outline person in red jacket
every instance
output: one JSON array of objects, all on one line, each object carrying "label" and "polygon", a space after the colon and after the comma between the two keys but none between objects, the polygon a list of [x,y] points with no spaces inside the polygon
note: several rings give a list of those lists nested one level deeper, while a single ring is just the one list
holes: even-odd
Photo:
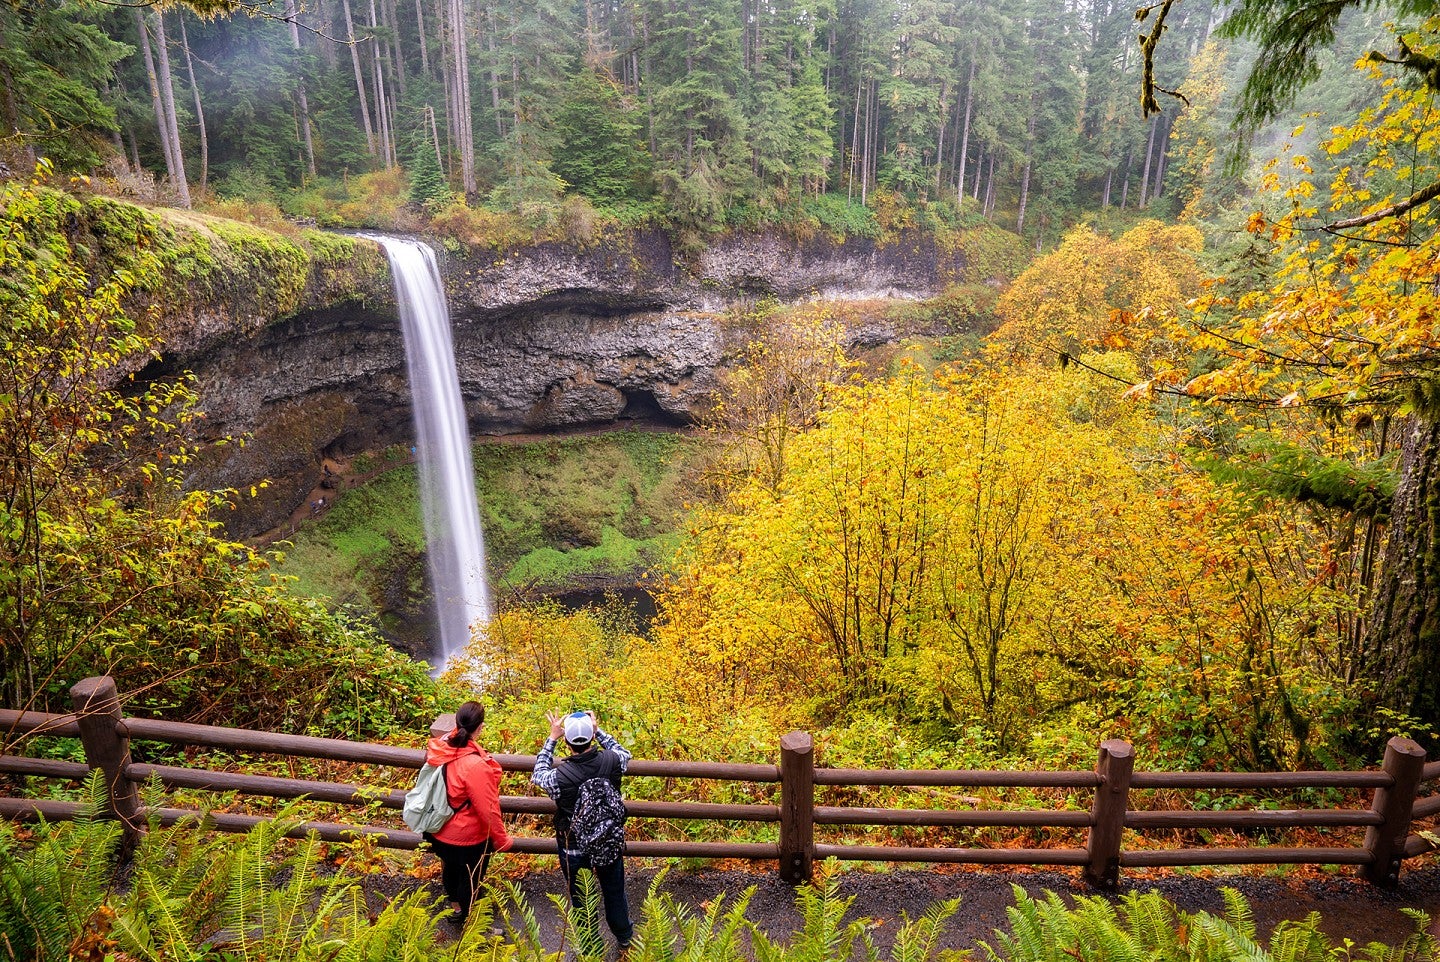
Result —
[{"label": "person in red jacket", "polygon": [[477,889],[484,877],[491,852],[508,850],[512,843],[503,823],[499,803],[501,766],[474,740],[483,727],[484,709],[480,702],[470,701],[461,705],[455,713],[456,727],[444,737],[431,738],[427,746],[426,763],[436,766],[448,764],[445,773],[450,806],[456,813],[436,832],[423,835],[442,862],[442,885],[454,908],[453,921],[463,924],[468,915]]}]

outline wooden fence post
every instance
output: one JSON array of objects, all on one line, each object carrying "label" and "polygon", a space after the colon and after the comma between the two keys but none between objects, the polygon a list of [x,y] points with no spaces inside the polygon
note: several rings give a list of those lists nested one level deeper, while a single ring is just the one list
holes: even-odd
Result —
[{"label": "wooden fence post", "polygon": [[1091,815],[1092,821],[1087,842],[1088,860],[1085,871],[1085,880],[1089,885],[1104,889],[1114,889],[1119,883],[1119,860],[1126,813],[1128,808],[1128,794],[1134,762],[1132,745],[1122,740],[1106,740],[1101,743],[1096,769],[1100,782],[1096,789]]},{"label": "wooden fence post", "polygon": [[814,853],[814,762],[812,737],[808,732],[793,731],[781,737],[780,777],[781,781],[779,861],[779,873],[782,880],[792,884],[807,882],[812,878]]},{"label": "wooden fence post", "polygon": [[1375,789],[1372,808],[1385,821],[1367,829],[1364,846],[1373,859],[1362,871],[1366,879],[1377,886],[1388,887],[1398,884],[1406,839],[1410,830],[1414,802],[1426,760],[1426,753],[1414,740],[1394,736],[1387,744],[1382,769],[1393,777],[1391,787]]},{"label": "wooden fence post", "polygon": [[71,688],[72,707],[76,715],[82,742],[89,765],[102,771],[107,790],[107,804],[110,814],[121,822],[124,828],[123,848],[127,852],[133,848],[144,829],[145,825],[136,785],[125,776],[124,771],[130,763],[129,738],[122,725],[120,704],[114,680],[107,676],[85,678]]},{"label": "wooden fence post", "polygon": [[438,715],[432,723],[430,730],[430,735],[433,739],[445,736],[455,728],[455,714],[452,712]]}]

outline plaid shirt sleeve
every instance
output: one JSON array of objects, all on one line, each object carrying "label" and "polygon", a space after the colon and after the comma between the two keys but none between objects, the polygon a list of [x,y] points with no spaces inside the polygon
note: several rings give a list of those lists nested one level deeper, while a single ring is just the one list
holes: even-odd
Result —
[{"label": "plaid shirt sleeve", "polygon": [[560,793],[559,789],[558,774],[553,766],[553,756],[558,741],[553,738],[547,738],[545,744],[537,755],[531,779],[532,783],[544,791],[553,799],[558,799]]},{"label": "plaid shirt sleeve", "polygon": [[632,756],[631,752],[621,746],[615,738],[602,730],[597,729],[596,738],[602,748],[613,751],[617,755],[621,774],[625,773]]}]

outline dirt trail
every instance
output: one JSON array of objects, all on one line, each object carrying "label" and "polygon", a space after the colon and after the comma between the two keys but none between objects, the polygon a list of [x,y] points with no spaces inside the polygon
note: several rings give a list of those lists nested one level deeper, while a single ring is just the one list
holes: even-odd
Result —
[{"label": "dirt trail", "polygon": [[[1281,921],[1320,912],[1323,930],[1336,942],[1346,937],[1362,945],[1376,940],[1395,946],[1414,930],[1401,908],[1421,909],[1431,916],[1430,932],[1440,937],[1440,865],[1432,863],[1406,872],[1396,890],[1379,890],[1349,874],[1307,872],[1291,875],[1128,873],[1121,892],[1156,890],[1185,910],[1223,913],[1222,887],[1236,888],[1248,899],[1264,937]],[[850,871],[842,877],[841,894],[854,897],[847,918],[868,918],[877,923],[872,936],[880,947],[887,948],[904,914],[914,919],[939,900],[961,897],[961,907],[944,932],[942,948],[977,948],[981,941],[993,941],[995,929],[1005,924],[1005,909],[1013,904],[1012,883],[1037,896],[1048,889],[1067,897],[1086,893],[1077,876],[1057,871],[952,872],[914,869],[885,872]],[[792,889],[772,873],[673,869],[664,880],[661,888],[697,910],[725,892],[732,897],[755,885],[747,916],[770,936],[784,938],[801,926]],[[549,896],[564,892],[558,870],[523,875],[517,880],[538,918],[550,950],[561,948],[559,915]],[[656,871],[638,865],[627,874],[630,902],[635,915]],[[411,878],[375,878],[372,895],[381,899],[418,884]]]}]

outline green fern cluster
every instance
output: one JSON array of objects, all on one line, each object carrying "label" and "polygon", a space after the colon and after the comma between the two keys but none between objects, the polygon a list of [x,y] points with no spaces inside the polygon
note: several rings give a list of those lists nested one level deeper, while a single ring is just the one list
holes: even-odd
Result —
[{"label": "green fern cluster", "polygon": [[[316,835],[295,842],[285,837],[296,821],[285,817],[261,823],[243,838],[198,830],[191,821],[166,828],[153,819],[124,870],[117,872],[121,835],[118,824],[87,815],[74,822],[38,825],[27,840],[9,823],[0,824],[0,959],[46,962],[72,959],[81,946],[143,962],[258,962],[277,959],[359,962],[439,958],[437,898],[421,890],[395,900],[372,918],[356,877],[323,869],[322,844]],[[89,813],[103,812],[103,790],[98,773],[89,784]],[[151,811],[158,811],[157,798],[149,798]]]},{"label": "green fern cluster", "polygon": [[[773,939],[747,918],[754,885],[734,897],[722,894],[697,909],[661,890],[668,870],[660,871],[651,883],[640,912],[627,962],[944,962],[954,953],[939,949],[939,939],[946,921],[959,909],[959,899],[937,903],[919,919],[904,921],[887,954],[874,944],[867,920],[845,920],[854,898],[839,895],[840,870],[833,859],[822,865],[815,884],[798,889],[796,897],[802,926],[789,940]],[[501,881],[490,888],[515,962],[555,962],[555,955],[544,950],[537,920],[517,886]],[[579,962],[600,962],[604,948],[591,927],[600,907],[600,893],[591,874],[582,870],[580,877],[583,911],[573,909],[565,895],[550,896],[562,918],[565,942],[561,949],[572,948]]]},{"label": "green fern cluster", "polygon": [[1430,920],[1425,913],[1410,909],[1403,910],[1415,923],[1415,932],[1399,946],[1389,947],[1377,942],[1360,948],[1347,940],[1337,946],[1320,929],[1321,915],[1313,912],[1304,919],[1279,923],[1266,946],[1259,942],[1251,907],[1240,893],[1230,888],[1221,889],[1226,908],[1221,916],[1181,911],[1156,892],[1127,893],[1116,903],[1098,896],[1079,896],[1069,906],[1053,891],[1036,900],[1014,885],[1015,905],[1008,909],[1009,932],[997,932],[994,945],[981,943],[990,962],[1436,962],[1440,957],[1440,943],[1425,932]]},{"label": "green fern cluster", "polygon": [[[43,825],[34,835],[32,846],[19,846],[15,826],[0,820],[0,958],[26,960],[69,959],[69,947],[79,938],[110,896],[113,862],[120,845],[121,833],[117,823],[97,820],[87,816],[67,824],[62,832]],[[102,812],[105,798],[102,780],[98,774],[87,783],[86,812]]]},{"label": "green fern cluster", "polygon": [[[547,949],[539,920],[516,884],[499,880],[474,907],[463,931],[442,933],[440,900],[425,890],[410,891],[373,912],[355,875],[327,868],[319,838],[286,839],[295,820],[283,817],[259,825],[243,838],[197,830],[192,822],[166,828],[153,821],[128,863],[117,872],[122,836],[116,823],[89,817],[62,824],[41,823],[31,832],[0,821],[0,962],[66,962],[74,958],[108,958],[139,962],[436,962],[483,957],[488,962],[560,962],[570,949],[578,962],[599,962],[604,946],[591,927],[601,900],[593,878],[583,872],[585,914],[572,910],[567,898],[554,897],[565,927],[561,951]],[[1319,916],[1282,924],[1262,947],[1246,900],[1227,889],[1224,915],[1182,913],[1156,893],[1127,895],[1118,902],[1082,896],[1069,906],[1052,892],[1036,900],[1017,887],[1007,929],[981,948],[993,962],[1440,962],[1427,915],[1410,911],[1417,932],[1398,947],[1334,945],[1319,931]],[[666,873],[656,876],[644,901],[628,962],[945,962],[970,955],[940,948],[942,929],[959,908],[959,899],[939,902],[917,919],[905,918],[888,950],[876,946],[868,920],[846,920],[854,899],[840,895],[838,865],[832,861],[822,866],[815,884],[797,891],[801,927],[788,941],[768,936],[747,917],[754,886],[732,899],[723,895],[697,909],[660,890]],[[98,774],[88,785],[91,813],[103,812],[103,790]],[[146,798],[152,812],[160,799]]]}]

